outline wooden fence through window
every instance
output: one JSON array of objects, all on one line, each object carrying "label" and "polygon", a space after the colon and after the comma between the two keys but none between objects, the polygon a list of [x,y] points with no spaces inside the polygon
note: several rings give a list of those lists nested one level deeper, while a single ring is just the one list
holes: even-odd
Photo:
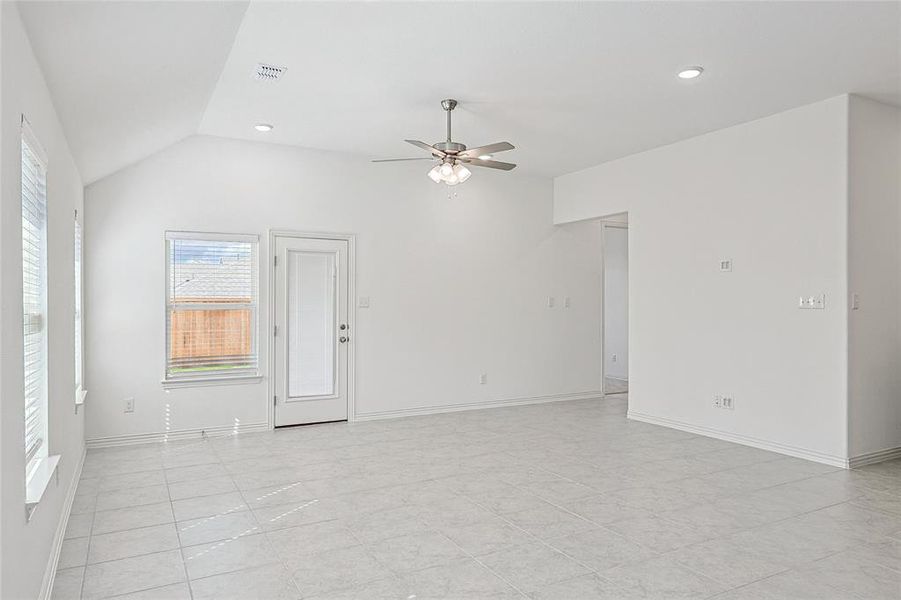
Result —
[{"label": "wooden fence through window", "polygon": [[170,310],[170,344],[169,351],[170,365],[187,367],[203,365],[205,358],[215,359],[208,362],[227,366],[246,359],[253,353],[253,319],[252,310],[247,308],[232,308],[234,309]]}]

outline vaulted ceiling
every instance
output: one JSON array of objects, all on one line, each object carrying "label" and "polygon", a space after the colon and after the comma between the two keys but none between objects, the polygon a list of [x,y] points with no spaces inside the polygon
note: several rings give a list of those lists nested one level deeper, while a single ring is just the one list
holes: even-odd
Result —
[{"label": "vaulted ceiling", "polygon": [[[19,7],[85,182],[92,182],[192,134],[198,133],[386,157],[418,156],[402,139],[442,140],[445,132],[440,99],[457,97],[454,138],[471,146],[507,139],[518,148],[503,155],[531,173],[554,176],[843,93],[857,93],[901,105],[901,4],[894,2],[588,2],[559,3],[187,2],[28,2]],[[288,68],[279,81],[258,81],[253,75],[259,62]],[[688,82],[675,75],[686,65],[704,65],[704,75]],[[252,126],[260,122],[273,123],[274,131],[259,134]]]}]

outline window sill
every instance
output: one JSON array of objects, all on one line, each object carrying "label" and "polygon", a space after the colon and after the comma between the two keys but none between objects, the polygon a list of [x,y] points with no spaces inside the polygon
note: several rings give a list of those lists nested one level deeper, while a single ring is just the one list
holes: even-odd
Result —
[{"label": "window sill", "polygon": [[29,521],[51,480],[57,472],[57,467],[60,459],[60,455],[54,455],[42,458],[33,471],[26,482],[26,513]]},{"label": "window sill", "polygon": [[84,406],[87,391],[83,389],[79,386],[75,392],[75,411],[78,415],[79,407]]},{"label": "window sill", "polygon": [[262,382],[263,375],[243,375],[241,376],[227,376],[203,377],[180,379],[162,379],[161,383],[164,389],[172,389],[194,387],[252,384]]}]

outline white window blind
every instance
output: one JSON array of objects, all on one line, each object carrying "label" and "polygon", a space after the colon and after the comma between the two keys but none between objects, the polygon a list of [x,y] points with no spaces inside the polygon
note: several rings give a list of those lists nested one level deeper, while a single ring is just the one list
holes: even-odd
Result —
[{"label": "white window blind", "polygon": [[83,325],[82,312],[82,227],[78,219],[78,214],[76,210],[74,225],[74,336],[75,380],[76,398],[78,399],[83,388],[83,352],[82,329]]},{"label": "white window blind", "polygon": [[258,374],[257,320],[258,316],[258,240],[257,236],[168,232],[166,238],[168,286],[166,324],[167,341],[166,380],[254,375]]},{"label": "white window blind", "polygon": [[41,149],[27,125],[23,120],[21,163],[22,229],[23,318],[24,330],[24,412],[26,473],[31,473],[36,462],[47,455],[47,413],[46,408],[47,386],[46,292],[47,288],[46,258],[47,252],[46,221],[46,162]]}]

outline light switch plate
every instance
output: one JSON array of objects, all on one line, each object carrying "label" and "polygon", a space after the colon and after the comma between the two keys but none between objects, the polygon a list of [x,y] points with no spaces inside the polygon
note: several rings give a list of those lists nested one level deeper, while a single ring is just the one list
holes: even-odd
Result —
[{"label": "light switch plate", "polygon": [[825,294],[818,294],[820,295],[804,296],[799,297],[799,302],[798,307],[801,309],[815,309],[820,310],[825,308]]},{"label": "light switch plate", "polygon": [[719,268],[720,272],[732,272],[732,259],[724,258],[719,261]]},{"label": "light switch plate", "polygon": [[370,298],[367,296],[361,296],[360,298],[359,296],[358,306],[361,308],[369,308],[370,306]]}]

